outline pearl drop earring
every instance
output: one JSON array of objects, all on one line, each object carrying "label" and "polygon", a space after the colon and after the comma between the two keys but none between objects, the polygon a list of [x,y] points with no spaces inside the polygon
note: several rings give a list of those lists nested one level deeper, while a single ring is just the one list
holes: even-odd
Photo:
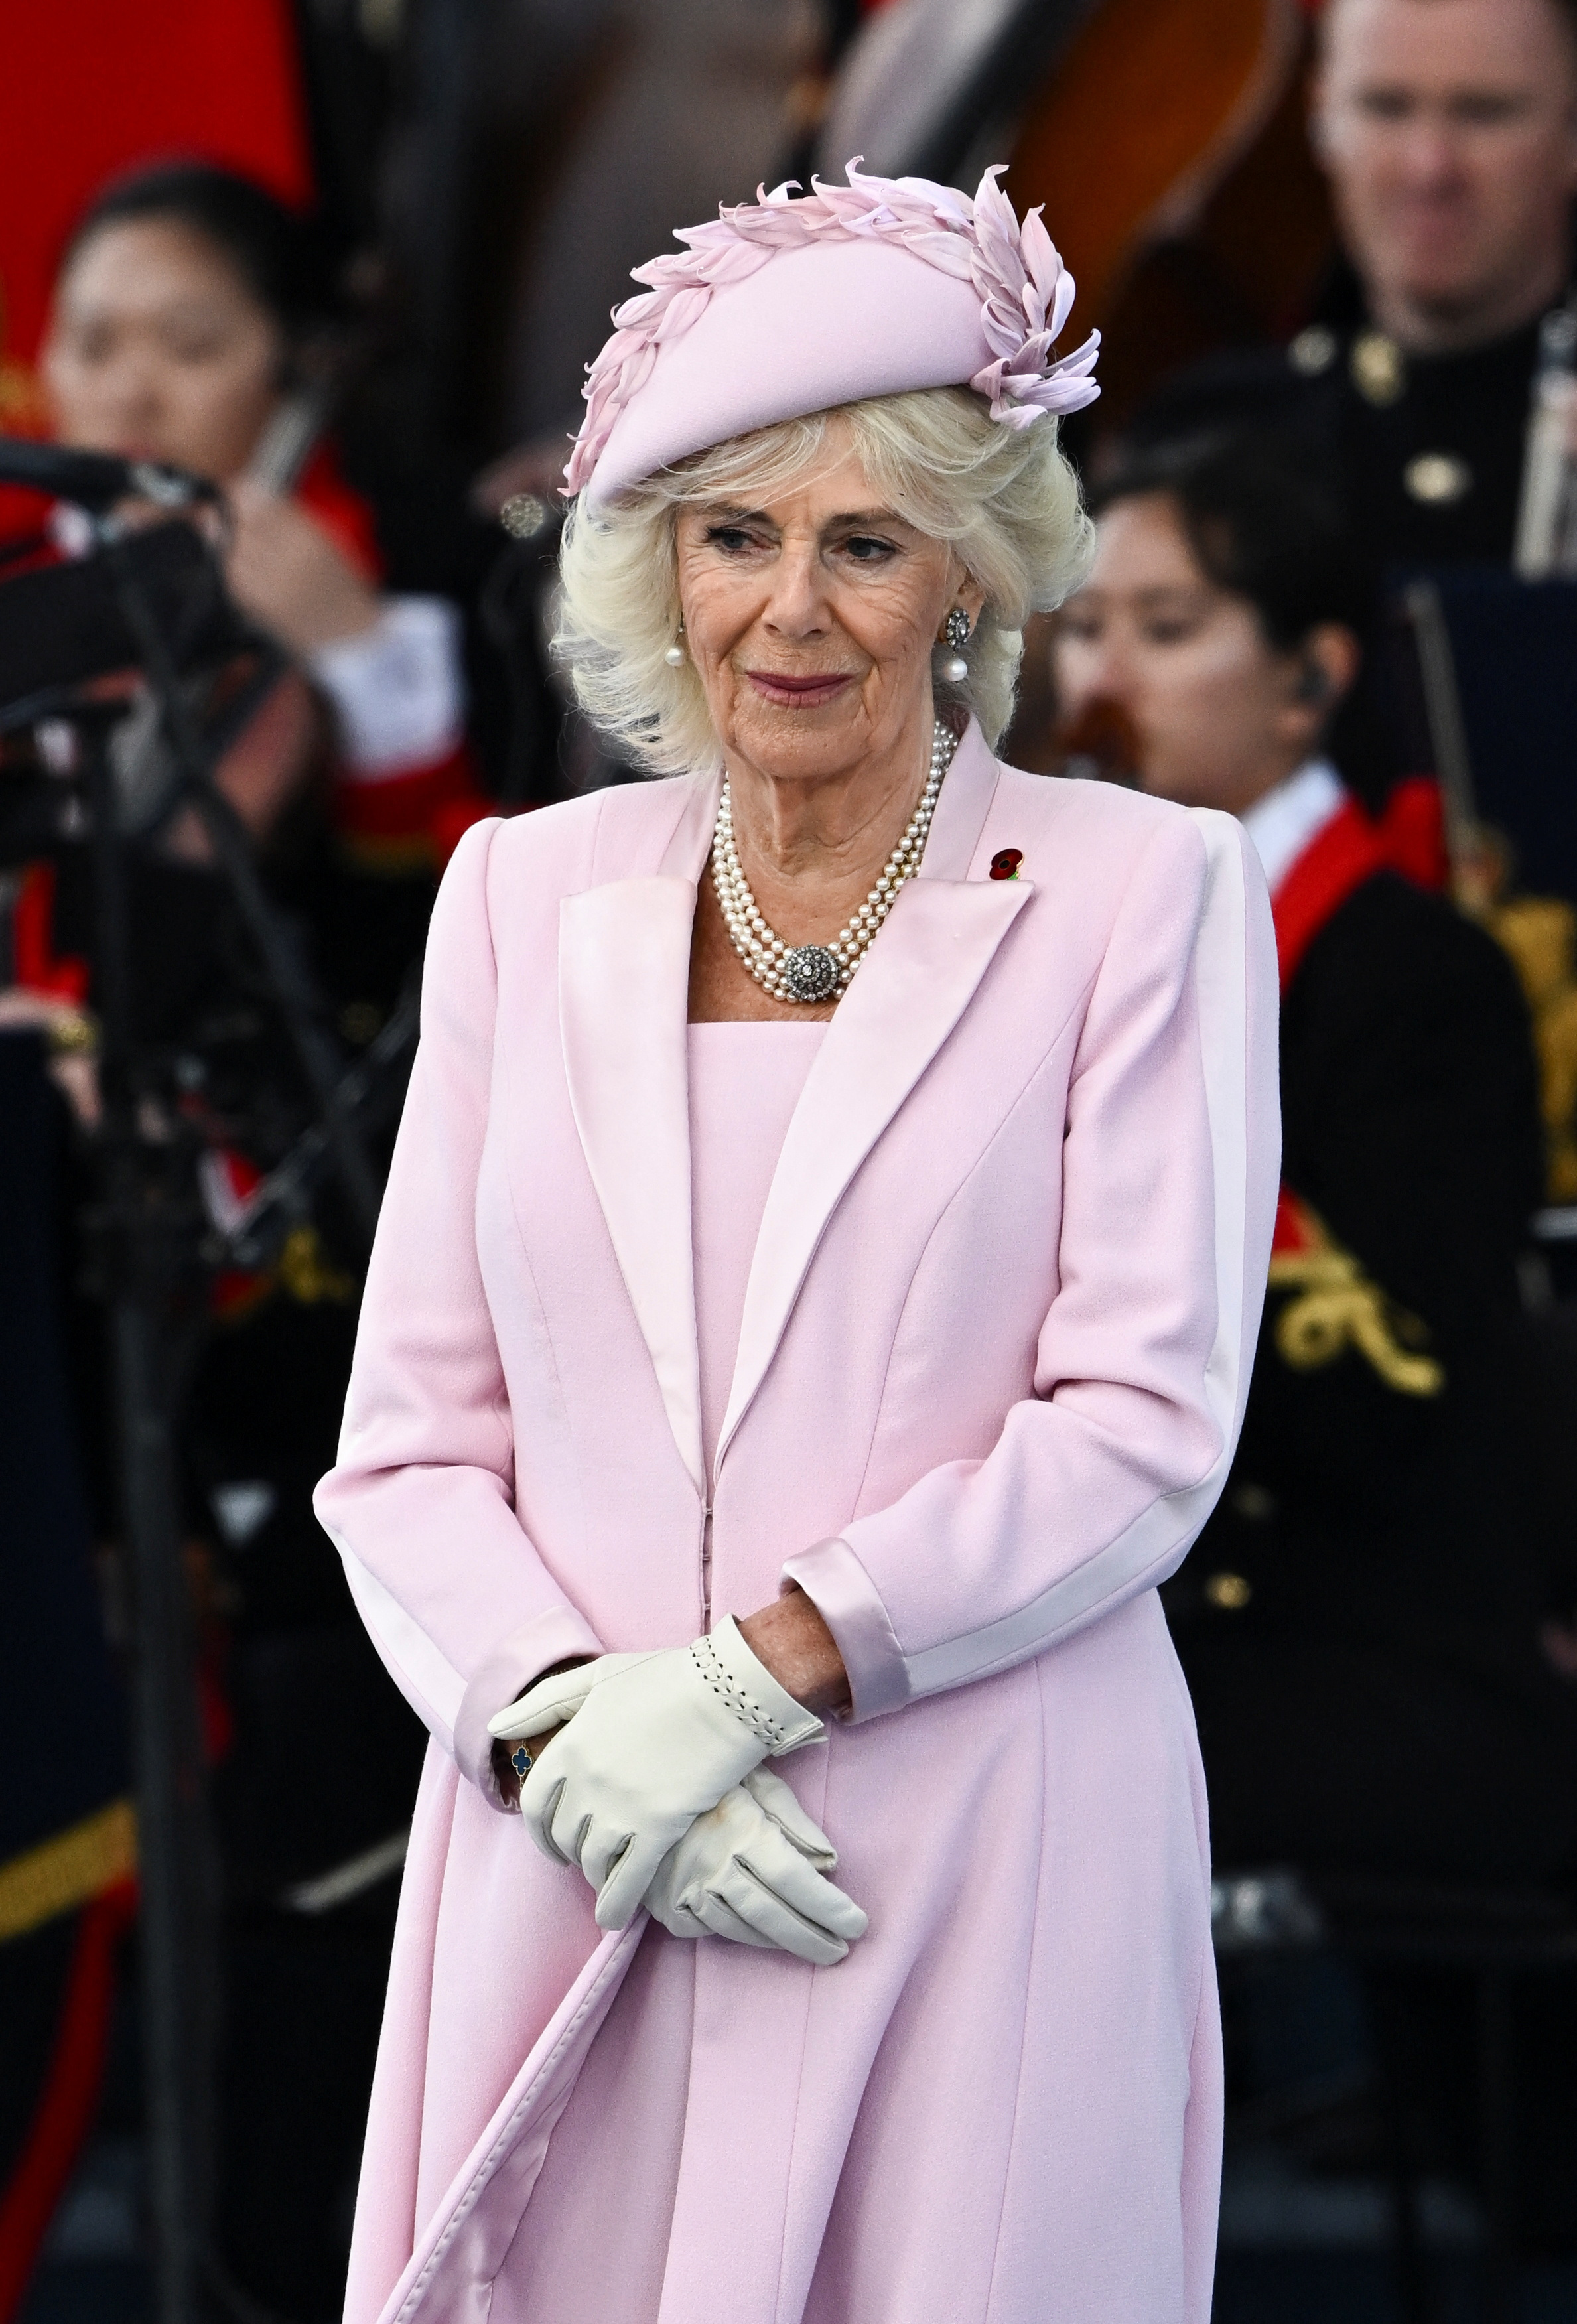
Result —
[{"label": "pearl drop earring", "polygon": [[954,607],[950,613],[945,626],[945,640],[953,651],[942,664],[941,675],[948,684],[962,685],[969,677],[969,668],[960,650],[971,635],[971,624],[967,613],[960,607]]},{"label": "pearl drop earring", "polygon": [[684,632],[683,622],[681,617],[678,632],[674,642],[665,650],[664,659],[669,667],[677,669],[684,666],[687,657],[681,641]]}]

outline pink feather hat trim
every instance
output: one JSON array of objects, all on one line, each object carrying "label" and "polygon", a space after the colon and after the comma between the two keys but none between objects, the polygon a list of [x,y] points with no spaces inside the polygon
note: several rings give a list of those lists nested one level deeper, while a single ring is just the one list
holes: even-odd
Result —
[{"label": "pink feather hat trim", "polygon": [[567,468],[565,491],[603,503],[663,466],[750,430],[843,403],[916,388],[964,384],[989,401],[991,419],[1021,429],[1048,412],[1069,413],[1094,401],[1098,332],[1060,359],[1050,352],[1073,305],[1075,289],[1035,208],[1020,222],[995,181],[1006,165],[988,169],[974,197],[922,180],[864,175],[850,161],[845,189],[813,180],[810,196],[793,199],[788,183],[675,236],[685,247],[633,271],[648,289],[613,310],[614,333],[587,371],[587,411]]}]

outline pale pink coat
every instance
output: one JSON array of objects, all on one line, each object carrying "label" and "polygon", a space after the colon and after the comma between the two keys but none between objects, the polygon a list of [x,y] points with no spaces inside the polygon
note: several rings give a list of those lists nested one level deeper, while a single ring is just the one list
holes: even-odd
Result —
[{"label": "pale pink coat", "polygon": [[[1185,1556],[1227,1473],[1255,1341],[1278,1178],[1275,946],[1259,872],[1231,818],[1002,768],[971,727],[945,784],[925,859],[831,1021],[788,1130],[757,1242],[715,1478],[704,1471],[693,1274],[686,1024],[691,923],[718,790],[711,776],[624,788],[467,835],[443,887],[429,942],[423,1033],[368,1285],[340,1458],[318,1499],[374,1638],[434,1737],[412,1832],[355,2225],[347,2324],[537,2324],[511,2295],[511,2259],[550,2134],[643,1932],[600,1937],[580,1875],[544,1860],[490,1789],[486,1718],[566,1655],[684,1643],[710,1618],[755,1609],[795,1577],[819,1603],[849,1665],[856,1717],[779,1767],[842,1852],[837,1878],[870,1914],[870,1934],[831,1970],[709,1938],[697,1947],[683,2146],[660,2296],[665,2324],[1205,2324],[1210,2306],[1222,2104],[1204,1796],[1191,1711],[1154,1588]],[[1018,879],[990,879],[992,855],[1022,850]]]}]

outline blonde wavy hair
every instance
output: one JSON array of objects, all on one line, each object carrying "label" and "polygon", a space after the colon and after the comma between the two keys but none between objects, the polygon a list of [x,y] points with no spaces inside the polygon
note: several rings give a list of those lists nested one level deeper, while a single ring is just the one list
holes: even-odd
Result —
[{"label": "blonde wavy hair", "polygon": [[688,659],[676,670],[664,660],[679,628],[675,519],[683,505],[770,498],[817,464],[835,419],[847,422],[853,453],[888,505],[925,536],[951,545],[984,594],[984,606],[964,652],[969,675],[956,685],[941,677],[942,649],[932,661],[936,706],[972,712],[992,747],[1010,723],[1028,614],[1056,608],[1084,576],[1093,539],[1074,473],[1059,447],[1053,417],[1019,429],[991,420],[983,400],[964,389],[909,392],[835,408],[739,437],[660,471],[608,505],[573,504],[561,543],[559,616],[553,643],[584,712],[621,752],[654,775],[716,764],[720,751],[699,679]]}]

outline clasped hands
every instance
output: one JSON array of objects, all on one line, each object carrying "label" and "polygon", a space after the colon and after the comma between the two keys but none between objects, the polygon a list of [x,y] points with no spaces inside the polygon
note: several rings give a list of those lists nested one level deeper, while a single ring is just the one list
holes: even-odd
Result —
[{"label": "clasped hands", "polygon": [[606,1655],[544,1679],[489,1722],[493,1737],[527,1741],[558,1729],[521,1784],[520,1808],[536,1844],[557,1861],[576,1864],[596,1893],[595,1920],[608,1931],[625,1927],[641,1904],[677,1936],[715,1934],[749,1944],[784,1950],[822,1966],[839,1960],[867,1927],[866,1914],[824,1876],[836,1866],[836,1853],[790,1790],[761,1763],[825,1738],[823,1721],[784,1691],[750,1648],[732,1618],[686,1648]]}]

